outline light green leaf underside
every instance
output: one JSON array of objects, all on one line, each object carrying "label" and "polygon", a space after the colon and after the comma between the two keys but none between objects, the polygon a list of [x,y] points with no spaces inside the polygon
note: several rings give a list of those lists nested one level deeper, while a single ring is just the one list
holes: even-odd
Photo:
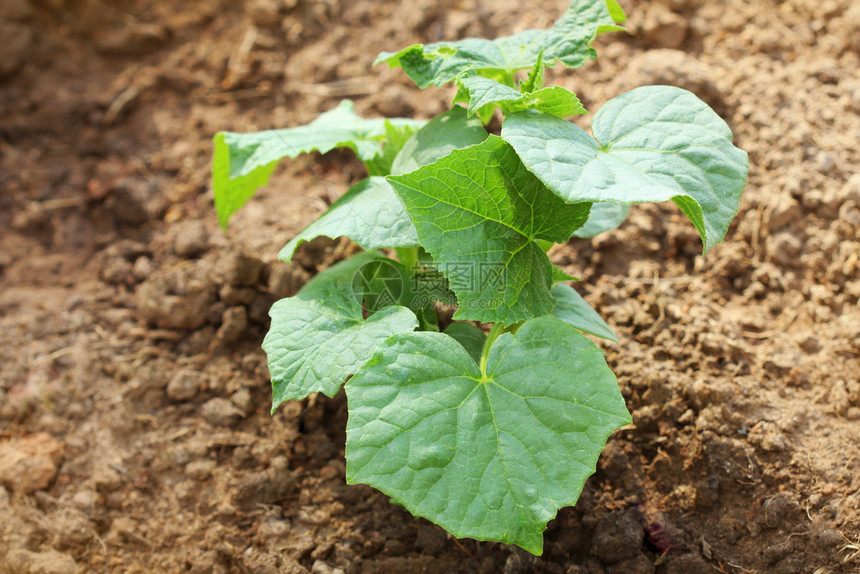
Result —
[{"label": "light green leaf underside", "polygon": [[396,128],[411,126],[416,128],[423,125],[423,121],[400,118],[390,119],[364,119],[354,114],[352,101],[344,100],[338,107],[323,114],[309,124],[299,127],[242,134],[230,132],[221,132],[214,137],[215,149],[213,163],[213,187],[216,209],[221,225],[225,227],[230,216],[250,199],[258,188],[266,184],[278,161],[286,157],[294,158],[303,153],[314,151],[325,153],[335,148],[345,147],[354,150],[362,161],[372,161],[383,153],[382,139],[386,136],[386,122]]},{"label": "light green leaf underside", "polygon": [[483,378],[474,360],[456,340],[439,333],[406,333],[389,338],[346,386],[350,414],[346,441],[347,482],[371,484],[412,512],[438,524],[456,536],[516,544],[537,555],[543,546],[543,530],[561,507],[575,504],[586,479],[594,472],[597,460],[611,432],[630,421],[615,378],[605,363],[602,352],[580,332],[552,317],[543,317],[526,322],[515,334],[505,333],[494,343],[487,361],[487,379]]},{"label": "light green leaf underside", "polygon": [[382,177],[370,177],[353,186],[322,215],[291,240],[279,253],[279,258],[289,262],[300,244],[320,236],[335,238],[344,235],[367,251],[382,248],[409,247],[418,246],[418,239],[413,225],[406,212],[402,202],[389,183]]},{"label": "light green leaf underside", "polygon": [[565,284],[555,284],[551,291],[553,296],[556,300],[556,305],[552,313],[557,318],[579,330],[614,342],[618,341],[617,337],[610,327],[590,305],[571,287]]},{"label": "light green leaf underside", "polygon": [[[418,240],[414,226],[399,197],[383,177],[370,177],[355,185],[333,204],[327,211],[286,245],[279,254],[279,258],[289,261],[301,243],[319,236],[335,237],[346,236],[366,250],[418,246]],[[413,171],[423,165],[431,163],[457,149],[477,144],[485,140],[489,135],[477,119],[468,118],[464,109],[458,107],[438,116],[416,131],[402,145],[388,168],[395,174]],[[388,141],[397,141],[393,132],[402,133],[399,128],[389,125]]]},{"label": "light green leaf underside", "polygon": [[271,325],[262,345],[267,355],[273,390],[273,413],[279,404],[287,400],[303,398],[313,392],[321,392],[329,396],[336,394],[347,377],[355,373],[370,357],[378,344],[393,334],[412,331],[418,326],[415,316],[409,309],[397,306],[387,307],[363,319],[361,298],[354,293],[351,286],[352,271],[360,265],[377,257],[370,253],[355,261],[349,261],[342,267],[335,266],[317,276],[321,281],[305,286],[297,296],[278,300],[270,309]]},{"label": "light green leaf underside", "polygon": [[567,241],[572,233],[587,220],[589,203],[569,205],[545,188],[522,164],[512,149],[497,136],[491,136],[481,144],[455,151],[434,163],[407,174],[388,178],[403,201],[416,228],[421,245],[431,254],[437,268],[448,277],[451,289],[457,295],[459,306],[454,318],[510,324],[550,313],[555,304],[550,294],[553,273],[550,261],[534,240],[539,239],[555,242]]},{"label": "light green leaf underside", "polygon": [[524,163],[546,186],[570,203],[583,201],[629,203],[673,200],[691,220],[702,237],[705,253],[724,238],[730,223],[736,214],[749,169],[747,154],[732,145],[732,133],[724,121],[702,101],[688,91],[668,86],[649,86],[635,89],[611,100],[597,113],[592,124],[593,137],[577,126],[549,115],[536,112],[523,112],[508,116],[503,125],[502,137],[513,146]]},{"label": "light green leaf underside", "polygon": [[451,42],[442,42],[425,45],[417,44],[395,53],[383,52],[377,58],[375,63],[386,62],[392,67],[401,67],[422,88],[432,85],[441,85],[451,81],[465,72],[474,71],[480,75],[510,84],[516,71],[533,68],[542,51],[544,64],[550,66],[560,63],[572,68],[579,67],[597,56],[590,44],[599,33],[624,29],[616,25],[606,0],[573,0],[565,12],[549,30],[527,30],[513,35],[492,40],[472,38]]},{"label": "light green leaf underside", "polygon": [[589,218],[584,225],[573,233],[572,237],[583,238],[588,238],[617,228],[623,223],[630,211],[630,205],[605,202],[592,204]]},{"label": "light green leaf underside", "polygon": [[457,83],[468,96],[468,111],[472,116],[487,106],[499,106],[505,114],[532,109],[562,118],[587,113],[580,101],[574,93],[561,86],[555,86],[539,89],[525,93],[491,79],[480,76],[475,75],[458,78]]},{"label": "light green leaf underside", "polygon": [[471,323],[461,322],[453,322],[445,329],[444,333],[453,338],[465,349],[477,364],[480,362],[482,352],[486,339],[486,334],[481,330]]},{"label": "light green leaf underside", "polygon": [[399,175],[411,172],[424,165],[430,164],[447,155],[455,149],[465,148],[483,142],[489,135],[477,119],[468,117],[466,111],[460,107],[455,107],[450,110],[437,116],[430,121],[414,135],[406,143],[393,161],[391,175]]}]

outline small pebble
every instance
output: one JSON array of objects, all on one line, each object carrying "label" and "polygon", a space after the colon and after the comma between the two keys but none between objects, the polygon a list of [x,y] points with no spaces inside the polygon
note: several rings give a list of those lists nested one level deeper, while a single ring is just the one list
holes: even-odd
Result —
[{"label": "small pebble", "polygon": [[656,6],[649,13],[643,27],[644,37],[654,48],[679,49],[683,44],[688,34],[688,23],[686,18]]},{"label": "small pebble", "polygon": [[222,261],[222,272],[226,283],[235,286],[250,286],[256,284],[259,279],[263,266],[263,262],[258,259],[240,253],[232,252],[225,256]]},{"label": "small pebble", "polygon": [[200,221],[193,220],[184,222],[178,225],[176,229],[173,241],[173,249],[176,254],[183,257],[195,257],[200,255],[208,249],[209,235],[205,225]]},{"label": "small pebble", "polygon": [[217,333],[217,339],[224,343],[229,343],[237,341],[243,336],[248,327],[248,314],[246,308],[241,306],[231,307],[225,310],[222,319],[222,324]]},{"label": "small pebble", "polygon": [[231,397],[231,402],[244,412],[247,414],[251,412],[253,408],[253,402],[251,394],[248,390],[243,388],[234,393]]},{"label": "small pebble", "polygon": [[193,461],[187,464],[185,470],[187,475],[194,480],[199,481],[204,481],[210,478],[216,465],[215,461],[207,459]]},{"label": "small pebble", "polygon": [[236,425],[242,417],[243,413],[227,399],[216,397],[206,402],[202,407],[202,414],[205,420],[210,424],[214,426],[220,426],[231,427]]},{"label": "small pebble", "polygon": [[186,369],[176,372],[167,385],[167,395],[170,400],[179,402],[188,401],[194,398],[200,390],[200,375],[194,371]]}]

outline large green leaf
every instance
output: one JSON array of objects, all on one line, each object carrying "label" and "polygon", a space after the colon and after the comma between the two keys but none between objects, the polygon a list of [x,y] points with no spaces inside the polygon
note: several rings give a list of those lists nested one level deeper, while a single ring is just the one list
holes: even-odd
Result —
[{"label": "large green leaf", "polygon": [[399,118],[391,119],[364,119],[354,114],[352,101],[344,100],[338,107],[323,114],[308,125],[288,129],[270,130],[245,134],[221,132],[214,137],[213,188],[216,209],[221,225],[225,227],[230,216],[245,204],[258,188],[266,184],[278,161],[285,157],[293,158],[303,153],[314,151],[325,153],[335,148],[345,147],[354,150],[362,161],[371,161],[383,153],[382,139],[386,136],[386,122],[394,127],[411,126],[416,128],[423,125],[423,121]]},{"label": "large green leaf", "polygon": [[527,30],[513,35],[492,40],[473,38],[452,42],[442,42],[425,45],[417,44],[394,53],[385,51],[379,55],[375,63],[386,62],[392,67],[401,67],[422,88],[432,85],[442,85],[469,71],[512,85],[514,73],[519,70],[532,69],[542,52],[545,65],[550,66],[560,63],[572,68],[579,67],[597,56],[591,44],[597,35],[604,32],[624,29],[614,24],[612,11],[605,0],[573,0],[561,18],[548,30]]},{"label": "large green leaf", "polygon": [[[306,228],[283,248],[278,257],[288,261],[301,243],[322,235],[329,237],[346,236],[366,250],[418,246],[418,241],[413,224],[401,201],[388,182],[383,177],[371,177],[355,185],[340,198],[318,219]],[[457,107],[436,117],[411,135],[404,143],[400,141],[405,131],[388,123],[386,127],[388,134],[386,144],[393,141],[398,150],[396,156],[388,158],[384,155],[377,159],[376,169],[397,174],[413,171],[422,165],[431,163],[455,149],[471,146],[484,141],[489,135],[478,120],[468,118],[464,109]]]},{"label": "large green leaf", "polygon": [[360,266],[378,259],[378,255],[367,253],[330,268],[317,276],[317,281],[308,283],[296,296],[277,301],[270,310],[271,326],[262,344],[267,356],[273,391],[272,412],[284,401],[303,398],[313,392],[321,392],[329,396],[336,394],[347,377],[355,373],[370,357],[377,345],[393,334],[412,331],[418,326],[415,315],[406,307],[390,306],[382,309],[364,319],[362,312],[362,296],[353,289],[353,276]]},{"label": "large green leaf", "polygon": [[424,165],[430,164],[447,155],[455,149],[465,148],[483,142],[489,135],[483,127],[480,121],[474,118],[469,118],[463,108],[457,106],[435,117],[424,126],[406,142],[392,163],[391,174],[398,175],[411,172]]},{"label": "large green leaf", "polygon": [[578,292],[568,285],[560,283],[553,286],[551,292],[556,301],[556,305],[552,312],[554,316],[579,330],[614,342],[618,341],[617,337],[610,327],[600,316],[582,297]]},{"label": "large green leaf", "polygon": [[731,220],[736,216],[749,168],[747,153],[732,145],[732,132],[723,120],[703,102],[687,90],[666,86],[649,86],[632,90],[608,102],[596,115],[592,124],[593,137],[579,127],[558,118],[537,112],[523,112],[508,116],[503,125],[502,137],[513,146],[524,163],[547,187],[569,202],[600,201],[627,203],[673,200],[691,220],[702,237],[705,253],[724,238]]},{"label": "large green leaf", "polygon": [[615,379],[599,349],[578,331],[553,317],[542,317],[524,323],[515,333],[499,336],[489,353],[485,377],[474,360],[458,342],[445,334],[420,332],[396,335],[385,341],[346,387],[350,415],[347,428],[347,482],[373,485],[416,515],[425,517],[457,536],[516,544],[537,555],[543,548],[542,532],[560,507],[574,505],[611,432],[631,421]]},{"label": "large green leaf", "polygon": [[436,267],[447,276],[460,306],[454,318],[510,324],[550,313],[556,303],[550,294],[553,273],[550,261],[535,239],[557,242],[566,241],[587,219],[590,203],[568,204],[545,188],[522,164],[513,149],[497,136],[491,136],[481,144],[452,152],[444,158],[410,173],[388,178],[402,199],[415,225],[421,245],[432,255]]},{"label": "large green leaf", "polygon": [[491,79],[476,75],[470,75],[456,79],[461,89],[460,93],[468,94],[467,99],[458,97],[469,104],[468,108],[469,114],[474,115],[487,106],[499,106],[507,114],[530,109],[534,109],[558,117],[566,117],[587,113],[580,101],[574,93],[561,86],[555,86],[539,89],[525,93]]},{"label": "large green leaf", "polygon": [[630,205],[605,202],[593,203],[589,217],[585,224],[573,233],[573,237],[582,238],[588,238],[617,228],[623,223],[630,211]]},{"label": "large green leaf", "polygon": [[289,261],[300,244],[320,236],[335,237],[346,236],[366,250],[372,250],[381,248],[410,247],[418,245],[418,239],[413,225],[400,199],[388,182],[383,177],[370,177],[353,186],[322,215],[291,240],[279,253],[279,258]]}]

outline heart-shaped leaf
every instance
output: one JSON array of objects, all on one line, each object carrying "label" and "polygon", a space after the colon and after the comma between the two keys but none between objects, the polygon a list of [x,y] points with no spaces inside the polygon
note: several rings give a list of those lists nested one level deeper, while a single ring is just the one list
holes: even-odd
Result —
[{"label": "heart-shaped leaf", "polygon": [[553,281],[552,266],[544,251],[535,241],[565,242],[587,219],[590,203],[568,204],[552,193],[524,167],[512,149],[497,136],[490,136],[484,143],[455,151],[445,157],[410,173],[388,178],[402,199],[416,228],[421,245],[432,255],[436,266],[449,280],[451,289],[457,295],[459,306],[454,318],[510,324],[550,313],[556,304],[549,292]]},{"label": "heart-shaped leaf", "polygon": [[319,274],[295,296],[277,301],[270,310],[271,326],[262,344],[267,356],[273,391],[273,413],[279,404],[287,400],[304,398],[312,392],[321,392],[329,396],[334,396],[348,376],[354,374],[369,358],[378,345],[392,334],[415,330],[418,325],[415,315],[409,309],[399,306],[388,306],[364,319],[362,311],[362,294],[355,290],[354,274],[364,265],[382,258],[375,253],[363,253],[358,256],[334,266]]},{"label": "heart-shaped leaf", "polygon": [[346,386],[349,410],[346,447],[347,481],[376,487],[412,512],[438,524],[456,536],[516,544],[538,555],[543,545],[542,532],[560,507],[574,505],[611,432],[631,421],[614,376],[607,366],[601,351],[581,333],[554,317],[542,317],[524,323],[515,333],[500,336],[490,349],[485,374],[461,344],[445,334],[420,332],[396,335],[385,341]]},{"label": "heart-shaped leaf", "polygon": [[528,111],[508,116],[503,124],[502,137],[513,146],[525,165],[550,189],[568,202],[574,203],[583,201],[625,203],[673,200],[691,220],[702,238],[705,253],[724,238],[731,221],[737,213],[741,194],[746,182],[749,166],[747,153],[732,145],[732,131],[715,112],[693,94],[679,88],[664,86],[649,86],[635,89],[611,100],[597,113],[592,124],[593,137],[574,124],[540,112]]}]

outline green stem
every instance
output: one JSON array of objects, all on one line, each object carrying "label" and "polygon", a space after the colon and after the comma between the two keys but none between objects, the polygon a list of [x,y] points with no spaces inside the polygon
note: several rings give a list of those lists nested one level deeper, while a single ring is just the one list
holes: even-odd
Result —
[{"label": "green stem", "polygon": [[506,331],[504,324],[499,323],[494,323],[485,341],[482,351],[480,362],[480,369],[483,378],[486,378],[486,368],[489,352],[495,340]]},{"label": "green stem", "polygon": [[418,247],[404,247],[400,248],[395,248],[399,261],[408,271],[412,272],[414,267],[418,260]]}]

